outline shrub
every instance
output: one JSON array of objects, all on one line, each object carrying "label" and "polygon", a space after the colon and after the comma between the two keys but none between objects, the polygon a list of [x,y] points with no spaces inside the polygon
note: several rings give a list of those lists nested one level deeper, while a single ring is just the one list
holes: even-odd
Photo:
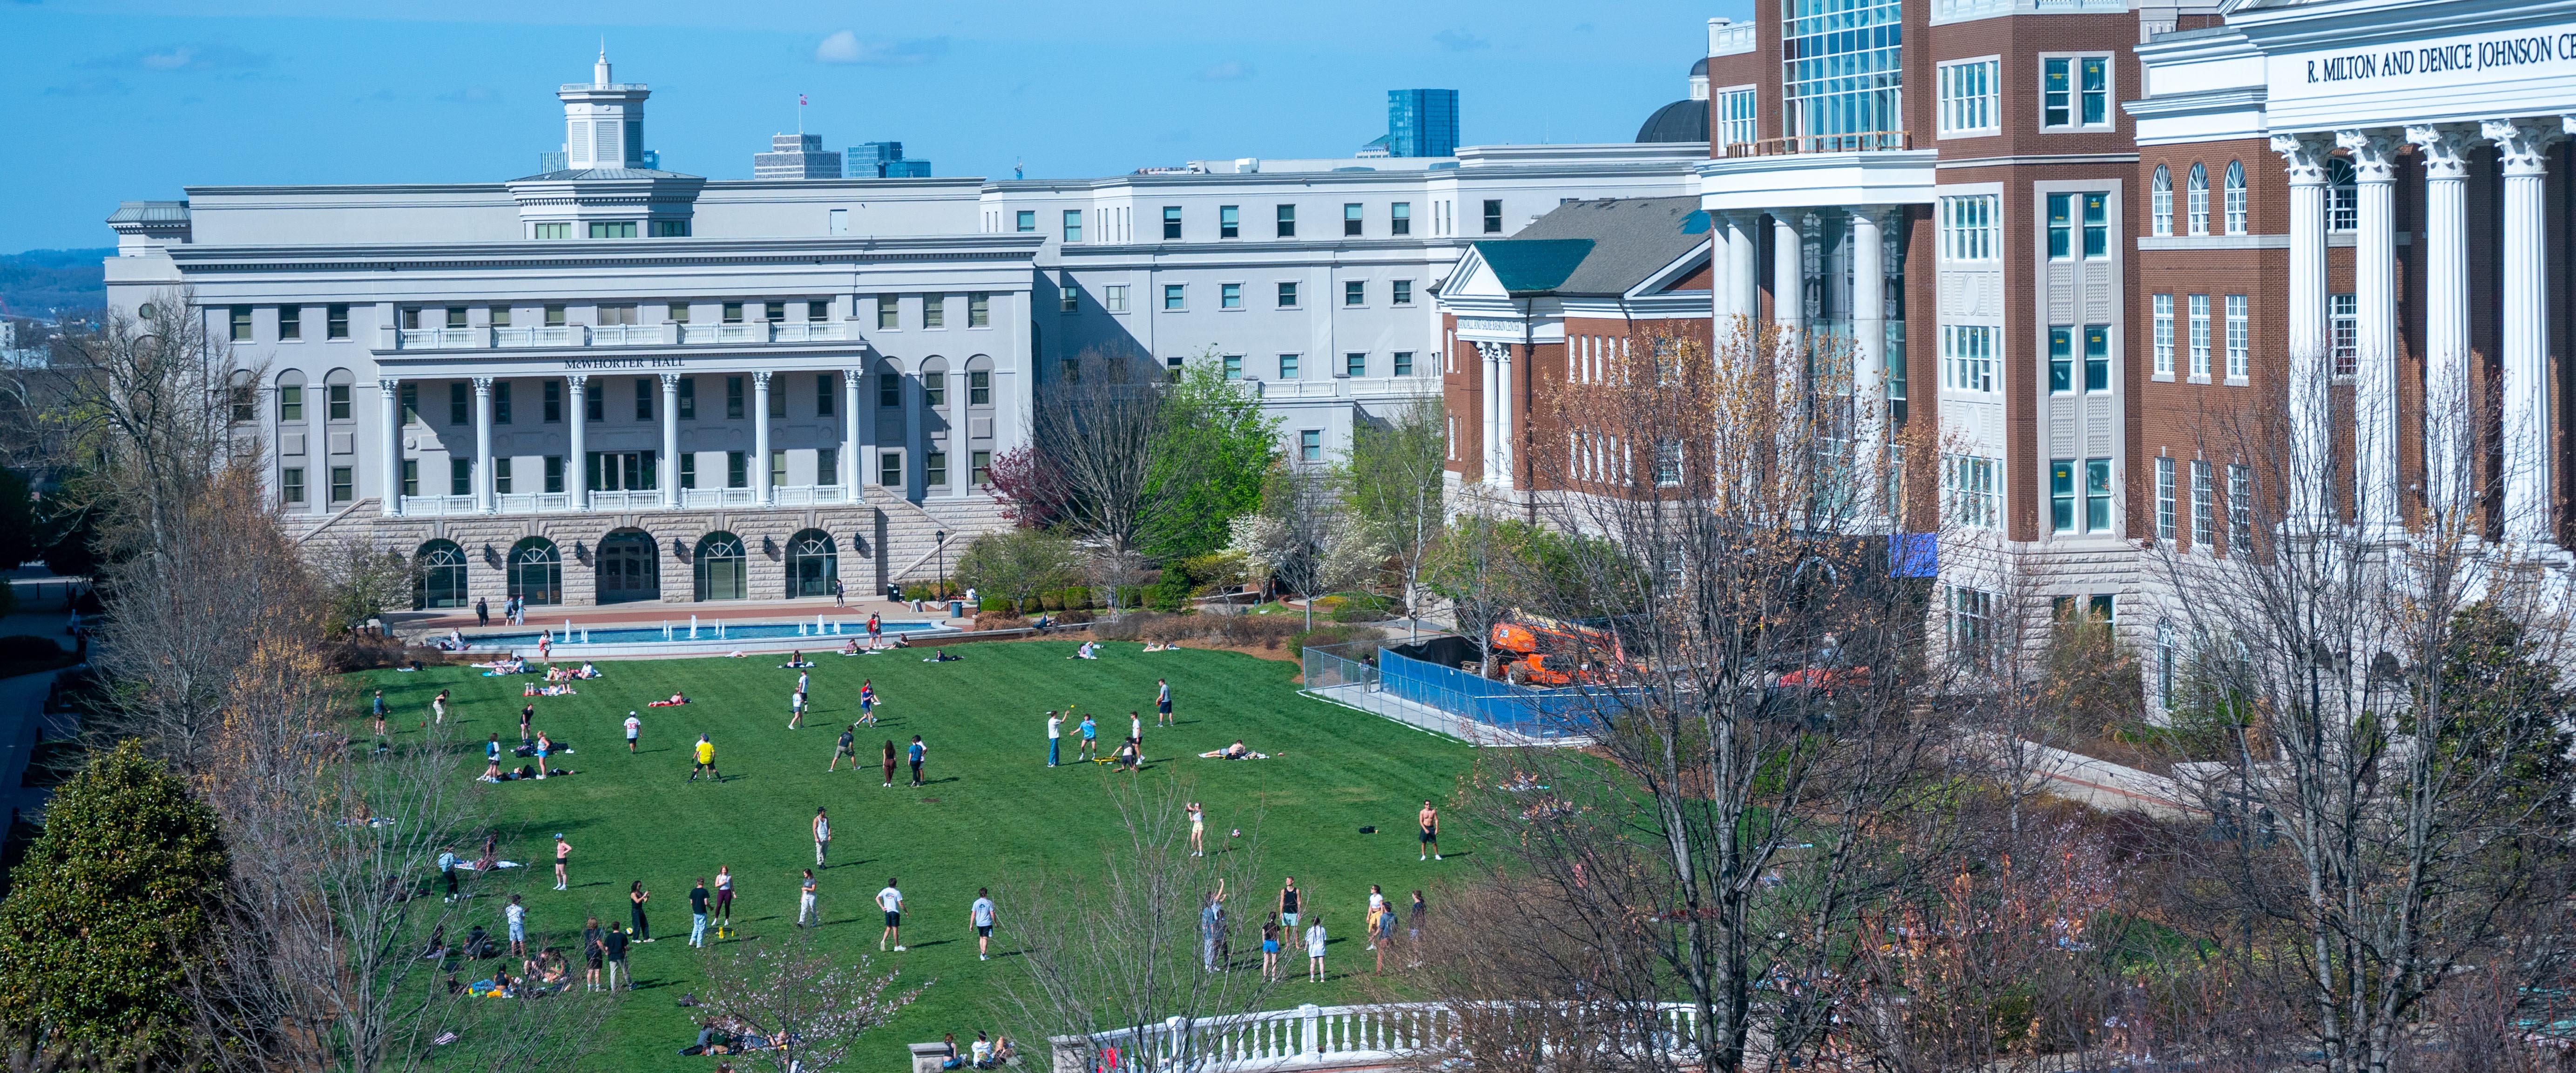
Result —
[{"label": "shrub", "polygon": [[1063,595],[1058,591],[1039,594],[1037,601],[1041,610],[1049,612],[1060,612],[1065,610]]},{"label": "shrub", "polygon": [[1030,625],[1029,620],[994,611],[988,611],[975,617],[972,628],[977,631],[1023,629]]},{"label": "shrub", "polygon": [[1106,619],[1095,620],[1092,626],[1093,636],[1097,639],[1107,641],[1136,641],[1144,638],[1145,629],[1155,623],[1165,620],[1169,616],[1147,611],[1131,612],[1115,620]]},{"label": "shrub", "polygon": [[37,662],[56,660],[64,656],[64,651],[56,642],[44,637],[29,635],[0,636],[0,663]]},{"label": "shrub", "polygon": [[1165,568],[1147,593],[1144,602],[1148,606],[1161,611],[1178,611],[1186,607],[1192,594],[1192,582],[1186,570],[1176,565]]},{"label": "shrub", "polygon": [[1087,609],[1069,609],[1056,618],[1058,625],[1073,626],[1089,624],[1095,622],[1093,612]]},{"label": "shrub", "polygon": [[1218,636],[1227,643],[1239,647],[1256,647],[1273,651],[1299,631],[1299,623],[1283,618],[1242,615],[1219,616],[1208,620],[1219,625]]}]

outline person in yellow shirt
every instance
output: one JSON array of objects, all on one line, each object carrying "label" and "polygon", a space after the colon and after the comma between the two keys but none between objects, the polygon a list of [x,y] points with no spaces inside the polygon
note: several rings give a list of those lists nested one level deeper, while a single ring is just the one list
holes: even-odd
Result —
[{"label": "person in yellow shirt", "polygon": [[716,768],[714,760],[714,748],[708,736],[703,733],[694,747],[695,757],[695,766],[688,781],[696,781],[700,774],[705,774],[720,782],[722,777]]}]

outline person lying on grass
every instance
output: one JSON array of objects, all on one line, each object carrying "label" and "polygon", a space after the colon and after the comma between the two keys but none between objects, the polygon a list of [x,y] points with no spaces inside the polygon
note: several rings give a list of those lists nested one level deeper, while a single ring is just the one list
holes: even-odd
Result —
[{"label": "person lying on grass", "polygon": [[647,706],[659,707],[684,705],[690,703],[689,699],[682,694],[675,692],[668,700],[649,702]]},{"label": "person lying on grass", "polygon": [[1266,754],[1249,750],[1243,741],[1239,740],[1226,748],[1199,754],[1202,758],[1213,758],[1230,760],[1265,759],[1271,758],[1270,754]]}]

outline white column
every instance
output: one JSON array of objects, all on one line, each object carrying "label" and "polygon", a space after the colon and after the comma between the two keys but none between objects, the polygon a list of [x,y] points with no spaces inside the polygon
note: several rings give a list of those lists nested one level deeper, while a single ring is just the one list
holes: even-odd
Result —
[{"label": "white column", "polygon": [[471,380],[475,403],[474,417],[475,422],[476,458],[472,479],[476,510],[488,513],[494,509],[492,462],[492,404],[491,397],[492,377],[476,377]]},{"label": "white column", "polygon": [[2396,367],[2397,331],[2394,212],[2394,167],[2402,141],[2388,130],[2345,130],[2336,135],[2356,169],[2358,226],[2355,245],[2356,357],[2353,398],[2355,448],[2354,475],[2355,518],[2367,533],[2385,536],[2399,529],[2397,377]]},{"label": "white column", "polygon": [[1793,215],[1774,214],[1773,314],[1772,322],[1785,333],[1797,333],[1803,326],[1804,307],[1803,294],[1803,238],[1797,221]]},{"label": "white column", "polygon": [[2503,282],[2501,419],[2505,538],[2530,544],[2552,540],[2554,534],[2548,412],[2548,299],[2545,184],[2546,152],[2564,132],[2557,122],[2489,120],[2482,124],[2482,134],[2496,144],[2503,166],[2502,274]]},{"label": "white column", "polygon": [[765,370],[753,373],[754,385],[754,477],[752,485],[757,503],[766,506],[771,503],[773,495],[770,453],[770,413],[769,398],[771,374]]},{"label": "white column", "polygon": [[1500,478],[1499,445],[1497,361],[1491,344],[1475,343],[1481,386],[1481,408],[1482,480],[1489,485],[1498,484]]},{"label": "white column", "polygon": [[863,369],[851,368],[842,371],[843,410],[844,432],[839,470],[848,501],[854,503],[862,501],[861,482],[864,472],[860,456],[861,442],[860,408],[861,402],[861,385],[865,375]]},{"label": "white column", "polygon": [[1516,455],[1514,399],[1514,361],[1512,344],[1496,345],[1495,377],[1498,388],[1495,403],[1497,432],[1496,446],[1499,486],[1507,490],[1516,487],[1515,459]]},{"label": "white column", "polygon": [[679,448],[678,421],[678,392],[680,377],[677,373],[660,374],[662,442],[657,463],[656,480],[661,490],[664,506],[676,508],[682,503],[678,471]]},{"label": "white column", "polygon": [[2470,381],[2471,360],[2466,203],[2466,154],[2477,139],[2476,128],[2465,124],[2408,127],[2407,137],[2420,151],[2425,169],[2426,293],[2424,447],[2427,507],[2453,523],[2474,505],[2469,491],[2473,485],[2475,428]]},{"label": "white column", "polygon": [[382,492],[381,513],[387,516],[399,516],[402,512],[402,447],[403,423],[400,407],[398,378],[380,378],[378,385],[382,399],[383,427],[383,459],[381,467]]},{"label": "white column", "polygon": [[1752,321],[1758,313],[1758,213],[1728,213],[1725,255],[1730,261],[1730,273],[1727,282],[1728,291],[1723,305],[1730,329],[1745,332],[1749,336],[1754,327]]},{"label": "white column", "polygon": [[1877,476],[1886,461],[1887,400],[1884,249],[1881,210],[1865,206],[1850,213],[1852,253],[1851,289],[1851,329],[1854,336],[1852,385],[1860,477],[1857,505],[1864,519],[1880,514],[1883,483]]},{"label": "white column", "polygon": [[2297,530],[2314,531],[2326,522],[2326,491],[2332,479],[2327,447],[2330,442],[2330,347],[2326,269],[2326,163],[2333,145],[2324,136],[2313,134],[2275,134],[2270,147],[2284,157],[2291,195],[2290,271],[2288,293],[2288,419],[2291,460],[2291,521]]},{"label": "white column", "polygon": [[588,510],[586,431],[587,414],[586,375],[567,375],[569,412],[567,418],[569,438],[565,485],[574,510]]}]

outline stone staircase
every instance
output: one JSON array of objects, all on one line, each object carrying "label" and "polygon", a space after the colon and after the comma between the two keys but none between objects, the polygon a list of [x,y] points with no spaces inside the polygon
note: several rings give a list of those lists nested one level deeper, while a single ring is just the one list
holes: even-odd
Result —
[{"label": "stone staircase", "polygon": [[[980,533],[1010,529],[1013,524],[1004,514],[1000,503],[988,497],[978,496],[963,500],[931,500],[918,504],[902,500],[872,502],[885,516],[882,561],[885,578],[904,583],[934,581],[944,569],[953,570],[958,555]],[[944,556],[937,534],[946,532]]]}]

